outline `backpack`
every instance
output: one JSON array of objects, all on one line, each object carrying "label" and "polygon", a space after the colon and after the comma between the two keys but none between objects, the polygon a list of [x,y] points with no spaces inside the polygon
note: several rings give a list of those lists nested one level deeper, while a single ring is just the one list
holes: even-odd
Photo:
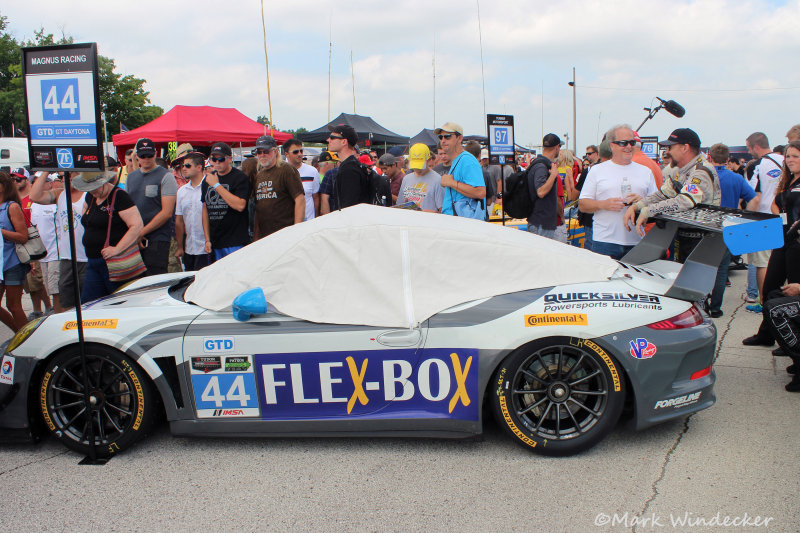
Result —
[{"label": "backpack", "polygon": [[392,198],[391,188],[387,178],[380,175],[367,165],[359,163],[366,176],[367,188],[367,197],[364,203],[389,207],[393,205]]},{"label": "backpack", "polygon": [[535,203],[531,198],[529,191],[529,185],[528,174],[533,168],[537,160],[533,160],[527,169],[515,173],[508,177],[505,183],[507,189],[503,192],[502,205],[504,210],[508,216],[518,219],[525,219],[529,217],[533,210]]}]

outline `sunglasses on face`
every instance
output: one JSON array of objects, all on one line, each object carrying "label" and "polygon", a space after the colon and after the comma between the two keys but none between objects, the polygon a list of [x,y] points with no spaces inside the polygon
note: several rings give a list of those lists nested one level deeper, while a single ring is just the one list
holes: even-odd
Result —
[{"label": "sunglasses on face", "polygon": [[137,154],[137,157],[140,159],[147,159],[155,157],[155,155],[154,154],[148,155],[141,155]]},{"label": "sunglasses on face", "polygon": [[213,157],[210,157],[210,161],[218,163],[224,162],[226,159],[226,157],[220,157],[222,158],[215,157],[211,156]]},{"label": "sunglasses on face", "polygon": [[292,150],[290,153],[294,155],[301,154],[305,151],[303,149],[299,149],[297,150]]},{"label": "sunglasses on face", "polygon": [[439,140],[448,139],[448,140],[456,134],[442,134],[438,135],[438,138]]},{"label": "sunglasses on face", "polygon": [[344,139],[344,137],[335,135],[329,135],[328,139],[331,139],[340,140]]},{"label": "sunglasses on face", "polygon": [[615,144],[621,147],[631,146],[632,147],[634,146],[636,141],[634,140],[622,140],[618,141],[611,141],[611,143]]},{"label": "sunglasses on face", "polygon": [[18,183],[25,181],[26,178],[22,177],[15,177],[12,179]]},{"label": "sunglasses on face", "polygon": [[271,150],[269,149],[257,149],[256,152],[257,155],[264,155],[269,154]]},{"label": "sunglasses on face", "polygon": [[596,154],[598,152],[587,152],[585,155],[585,157],[589,157],[588,156]]},{"label": "sunglasses on face", "polygon": [[194,165],[191,163],[185,163],[181,166],[183,166],[183,168],[192,168]]}]

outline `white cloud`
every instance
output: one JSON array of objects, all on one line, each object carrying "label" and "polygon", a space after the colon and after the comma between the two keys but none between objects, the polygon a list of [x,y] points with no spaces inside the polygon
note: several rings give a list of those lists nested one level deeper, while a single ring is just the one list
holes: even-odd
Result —
[{"label": "white cloud", "polygon": [[[572,66],[577,70],[578,144],[594,143],[598,132],[617,122],[640,123],[654,96],[677,100],[687,108],[686,118],[677,119],[662,111],[643,128],[643,133],[665,136],[675,127],[695,127],[705,144],[720,141],[739,145],[751,131],[764,130],[775,145],[784,140],[783,133],[799,118],[791,110],[800,90],[746,91],[800,86],[795,57],[800,41],[796,26],[800,16],[800,0],[657,0],[646,2],[627,0],[567,0],[554,4],[516,0],[480,2],[487,111],[514,114],[518,143],[537,142],[544,130],[572,134]],[[436,42],[436,121],[457,120],[471,133],[485,130],[476,2],[408,0],[398,4],[297,0],[291,4],[265,1],[274,120],[281,128],[318,127],[328,120],[328,41],[333,39],[331,115],[353,111],[350,50],[354,61],[357,112],[372,116],[387,128],[409,136],[434,123],[432,61]],[[145,78],[153,102],[167,109],[177,104],[233,106],[252,117],[267,113],[260,3],[142,0],[133,5],[87,0],[38,0],[35,10],[20,2],[2,9],[17,37],[30,37],[36,28],[74,36],[77,41],[96,41],[101,54],[115,58],[119,72]]]}]

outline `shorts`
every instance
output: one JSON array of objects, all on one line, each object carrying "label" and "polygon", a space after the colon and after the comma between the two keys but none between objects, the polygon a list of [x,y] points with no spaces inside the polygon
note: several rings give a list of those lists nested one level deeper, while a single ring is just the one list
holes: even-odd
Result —
[{"label": "shorts", "polygon": [[23,285],[29,269],[29,265],[21,263],[7,270],[3,271],[3,284],[7,286],[18,286]]},{"label": "shorts", "polygon": [[[75,307],[74,286],[72,279],[72,264],[70,259],[63,259],[58,261],[59,269],[59,285],[60,305],[65,308]],[[87,266],[87,262],[77,262],[78,279],[79,287],[78,293],[80,294],[86,273]]]},{"label": "shorts", "polygon": [[59,289],[60,267],[58,261],[50,261],[46,262],[41,262],[41,267],[43,282],[48,295],[50,296],[59,294]]},{"label": "shorts", "polygon": [[767,268],[769,260],[771,254],[771,250],[765,250],[763,251],[749,253],[745,255],[745,261],[748,265],[752,265],[758,268]]},{"label": "shorts", "polygon": [[33,293],[42,291],[44,289],[43,278],[40,263],[39,261],[31,261],[30,268],[23,285],[24,289],[27,293]]}]

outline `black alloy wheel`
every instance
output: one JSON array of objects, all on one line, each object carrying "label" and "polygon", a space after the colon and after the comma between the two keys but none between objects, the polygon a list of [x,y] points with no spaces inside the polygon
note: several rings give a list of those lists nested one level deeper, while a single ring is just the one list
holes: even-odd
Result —
[{"label": "black alloy wheel", "polygon": [[48,429],[69,448],[84,454],[89,454],[92,440],[98,457],[108,457],[131,446],[149,430],[155,415],[155,398],[149,376],[135,363],[117,351],[106,347],[93,345],[86,348],[86,373],[88,377],[89,401],[86,402],[83,366],[77,348],[68,350],[48,362],[41,380],[39,400],[42,416]]},{"label": "black alloy wheel", "polygon": [[498,421],[522,443],[545,455],[570,455],[591,448],[610,431],[619,419],[625,399],[624,380],[617,362],[598,345],[589,340],[562,337],[538,342],[509,356],[500,367],[495,376],[496,390],[492,396]]}]

